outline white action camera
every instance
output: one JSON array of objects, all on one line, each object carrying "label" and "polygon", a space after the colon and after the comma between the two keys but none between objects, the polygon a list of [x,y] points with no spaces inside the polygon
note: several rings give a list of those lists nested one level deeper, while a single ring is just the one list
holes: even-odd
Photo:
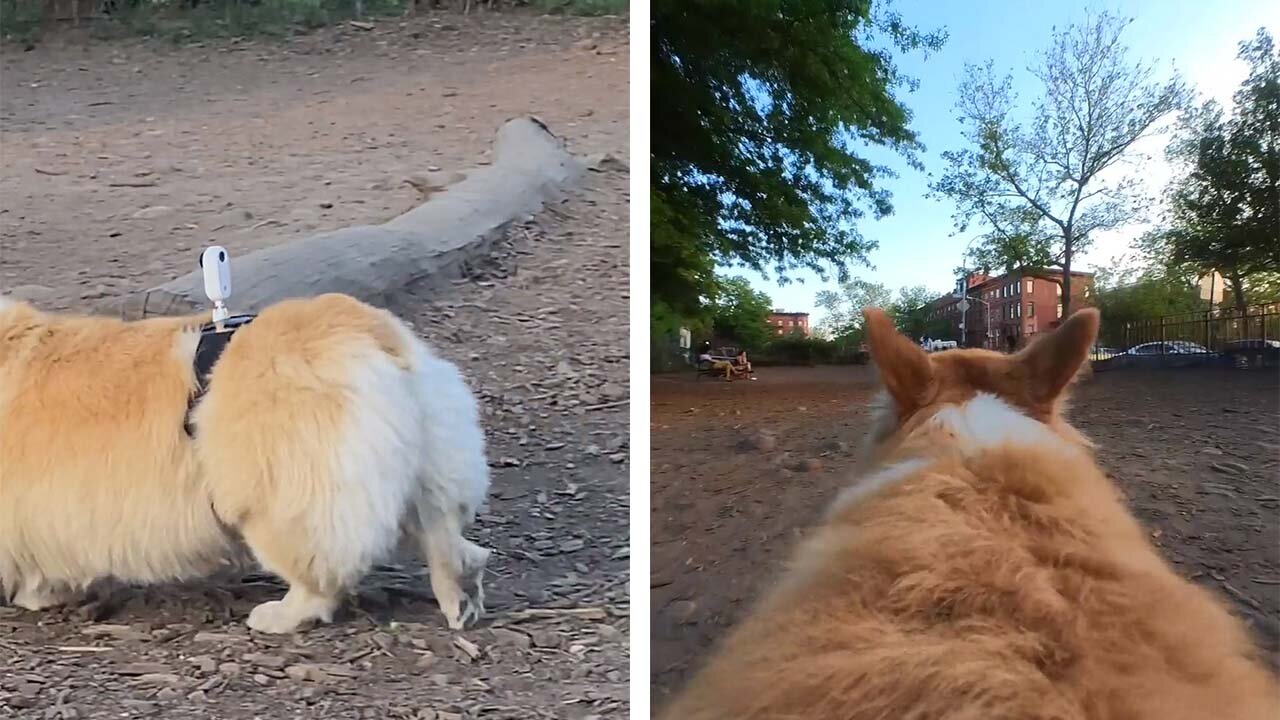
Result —
[{"label": "white action camera", "polygon": [[231,286],[229,256],[225,248],[218,246],[211,246],[204,251],[200,257],[200,264],[202,268],[206,295],[214,304],[212,316],[214,322],[220,324],[229,317],[229,311],[224,303],[231,296]]}]

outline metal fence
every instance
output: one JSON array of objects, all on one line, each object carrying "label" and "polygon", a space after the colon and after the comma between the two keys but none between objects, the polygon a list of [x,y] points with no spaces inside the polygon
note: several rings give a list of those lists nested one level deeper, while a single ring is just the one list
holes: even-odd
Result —
[{"label": "metal fence", "polygon": [[1174,364],[1183,360],[1188,364],[1217,360],[1236,367],[1280,367],[1280,303],[1248,307],[1243,315],[1233,308],[1222,308],[1128,322],[1105,333],[1093,354],[1094,361],[1121,359],[1141,362],[1143,357],[1162,364]]}]

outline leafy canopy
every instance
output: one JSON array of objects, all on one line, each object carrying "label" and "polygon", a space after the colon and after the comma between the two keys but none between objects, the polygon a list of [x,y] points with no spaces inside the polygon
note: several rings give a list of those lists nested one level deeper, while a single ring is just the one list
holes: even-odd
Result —
[{"label": "leafy canopy", "polygon": [[753,289],[745,278],[733,277],[718,280],[718,291],[712,306],[713,329],[716,336],[734,341],[747,350],[757,350],[765,346],[774,334],[767,321],[772,309],[771,300],[767,294]]},{"label": "leafy canopy", "polygon": [[1239,58],[1248,63],[1251,71],[1234,96],[1235,111],[1229,116],[1211,100],[1185,117],[1178,138],[1169,148],[1169,155],[1184,171],[1171,185],[1169,226],[1145,240],[1145,251],[1198,271],[1220,270],[1230,282],[1237,307],[1247,304],[1247,286],[1267,287],[1280,269],[1280,55],[1270,34],[1261,28],[1253,39],[1240,44]]},{"label": "leafy canopy", "polygon": [[825,276],[826,265],[834,266],[839,277],[846,280],[851,263],[863,263],[874,243],[860,234],[855,223],[868,213],[880,217],[892,211],[888,194],[877,183],[890,174],[858,154],[859,146],[887,146],[913,161],[920,146],[908,125],[911,115],[894,94],[907,83],[894,66],[889,50],[875,46],[877,40],[903,51],[941,47],[942,33],[922,34],[869,0],[655,0],[651,9],[651,185],[653,240],[652,288],[654,300],[692,313],[714,282],[708,270],[716,264],[744,266],[785,279],[789,271],[807,267]]},{"label": "leafy canopy", "polygon": [[930,189],[956,203],[954,221],[958,233],[975,226],[984,232],[971,254],[975,264],[1009,271],[1020,268],[1062,269],[1064,312],[1069,312],[1071,267],[1074,256],[1086,248],[1097,231],[1118,227],[1138,219],[1146,200],[1140,178],[1119,172],[1126,160],[1132,159],[1134,143],[1159,131],[1160,121],[1185,103],[1187,90],[1179,79],[1155,80],[1153,67],[1130,59],[1120,37],[1130,21],[1104,13],[1087,17],[1083,23],[1055,31],[1048,48],[1029,70],[1039,85],[1039,95],[1023,105],[1008,74],[998,76],[992,63],[967,66],[958,93],[957,109],[968,147],[942,153],[950,168]]},{"label": "leafy canopy", "polygon": [[826,313],[816,329],[820,335],[827,337],[861,340],[863,327],[863,310],[872,307],[884,309],[894,320],[898,329],[912,337],[921,337],[927,334],[935,337],[945,332],[946,323],[931,322],[927,316],[927,305],[942,294],[923,286],[901,287],[896,297],[884,284],[855,278],[839,284],[838,290],[821,290],[816,296],[815,305]]}]

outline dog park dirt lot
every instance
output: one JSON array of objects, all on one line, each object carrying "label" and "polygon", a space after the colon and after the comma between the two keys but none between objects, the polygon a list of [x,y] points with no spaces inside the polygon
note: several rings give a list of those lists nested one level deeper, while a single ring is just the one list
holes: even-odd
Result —
[{"label": "dog park dirt lot", "polygon": [[[249,609],[284,592],[276,579],[254,572],[174,586],[105,589],[80,606],[38,614],[0,606],[0,718],[558,718],[626,717],[628,620],[628,175],[616,162],[589,176],[569,198],[512,229],[496,251],[450,287],[410,288],[390,298],[391,307],[463,370],[483,405],[494,478],[489,509],[468,534],[495,551],[487,581],[489,614],[478,627],[454,634],[446,629],[417,558],[405,555],[377,568],[336,623],[294,636],[262,636],[243,626]],[[575,19],[483,14],[433,14],[406,22],[379,20],[370,32],[346,26],[290,40],[210,42],[187,46],[55,39],[28,52],[10,46],[0,56],[0,292],[14,292],[47,309],[87,310],[190,270],[203,246],[216,242],[239,254],[314,232],[388,219],[423,201],[405,178],[416,173],[461,171],[487,160],[496,128],[510,116],[536,114],[577,153],[628,156],[626,19]]]},{"label": "dog park dirt lot", "polygon": [[[856,367],[760,368],[758,382],[727,382],[672,375],[652,379],[652,671],[654,703],[659,704],[685,681],[714,640],[724,634],[780,569],[797,539],[848,481],[870,416],[866,405],[876,391],[871,370]],[[1129,498],[1131,507],[1179,573],[1216,591],[1250,626],[1274,666],[1280,665],[1280,377],[1274,369],[1249,371],[1193,369],[1147,371],[1130,368],[1097,373],[1076,389],[1070,420],[1098,444],[1101,462]]]}]

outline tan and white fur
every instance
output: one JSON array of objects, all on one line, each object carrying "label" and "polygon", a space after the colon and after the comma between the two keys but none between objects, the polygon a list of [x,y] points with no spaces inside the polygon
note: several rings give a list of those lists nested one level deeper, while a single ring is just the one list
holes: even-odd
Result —
[{"label": "tan and white fur", "polygon": [[1280,717],[1280,687],[1261,663],[1245,629],[1210,592],[1181,578],[1165,563],[1093,457],[1091,444],[1061,416],[1064,392],[1086,360],[1100,321],[1095,310],[1073,314],[1056,332],[1013,357],[982,350],[957,350],[930,356],[895,331],[889,318],[879,310],[866,313],[868,342],[887,394],[882,416],[870,436],[866,471],[836,498],[823,522],[807,537],[775,587],[714,652],[709,661],[661,716],[669,720],[799,720],[803,718],[953,720],[1273,720]]},{"label": "tan and white fur", "polygon": [[315,621],[329,622],[344,597],[378,559],[393,551],[404,533],[415,536],[429,567],[433,590],[450,627],[459,629],[483,613],[482,575],[490,551],[463,538],[487,492],[489,476],[476,402],[456,367],[438,357],[395,316],[339,294],[273,304],[236,332],[213,368],[207,392],[194,410],[194,438],[183,430],[194,383],[193,358],[204,316],[133,321],[46,314],[24,303],[0,299],[0,597],[33,611],[64,603],[100,578],[152,584],[202,575],[219,566],[241,539],[261,565],[289,583],[287,595],[253,608],[247,624],[260,632],[288,633]]}]

